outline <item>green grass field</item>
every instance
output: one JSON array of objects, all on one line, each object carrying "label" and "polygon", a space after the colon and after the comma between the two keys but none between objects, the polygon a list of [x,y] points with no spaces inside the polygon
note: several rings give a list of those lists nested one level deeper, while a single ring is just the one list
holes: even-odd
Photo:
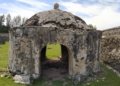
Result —
[{"label": "green grass field", "polygon": [[0,45],[0,70],[6,70],[7,69],[8,61],[8,50],[9,46],[8,42],[4,43],[6,44]]},{"label": "green grass field", "polygon": [[[102,68],[104,71],[102,75],[103,76],[100,76],[97,80],[82,84],[78,84],[77,86],[120,86],[120,77],[119,77],[113,72],[111,71],[113,70],[108,69],[103,65],[102,64]],[[7,69],[8,61],[8,48],[9,46],[7,42],[6,44],[2,45],[0,45],[0,70]],[[49,58],[59,56],[61,53],[60,45],[58,44],[54,44],[56,45],[48,45],[47,48],[48,49],[46,54],[47,54],[48,59]],[[7,78],[9,77],[0,77],[0,86],[25,86],[27,85],[15,84],[11,77]],[[65,84],[64,86],[73,86],[72,81],[68,79],[65,79],[65,81],[60,80],[52,81],[50,86],[63,86],[63,84]],[[49,86],[47,85],[48,81],[42,80],[37,80],[31,85],[29,86]],[[103,79],[104,76],[104,81]]]},{"label": "green grass field", "polygon": [[61,48],[60,44],[56,44],[58,43],[54,44],[48,44],[47,47],[46,55],[48,59],[53,59],[53,60],[58,57],[61,56]]}]

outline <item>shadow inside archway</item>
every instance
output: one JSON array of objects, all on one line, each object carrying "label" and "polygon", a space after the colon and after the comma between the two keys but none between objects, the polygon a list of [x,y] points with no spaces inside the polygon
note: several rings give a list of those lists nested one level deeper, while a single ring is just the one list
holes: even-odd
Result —
[{"label": "shadow inside archway", "polygon": [[41,51],[41,58],[40,56],[41,64],[41,74],[42,78],[49,80],[57,80],[61,79],[59,80],[66,78],[64,77],[68,76],[69,67],[67,66],[69,66],[68,63],[69,56],[67,47],[63,45],[59,45],[61,46],[61,56],[59,58],[52,60],[54,59],[48,59],[46,56],[47,47],[45,46]]}]

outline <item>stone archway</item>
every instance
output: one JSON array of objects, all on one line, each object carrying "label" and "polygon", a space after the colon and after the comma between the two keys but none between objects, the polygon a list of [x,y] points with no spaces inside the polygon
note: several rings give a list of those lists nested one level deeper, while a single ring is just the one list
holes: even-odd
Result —
[{"label": "stone archway", "polygon": [[69,60],[70,56],[70,53],[68,48],[64,45],[60,44],[61,48],[61,56],[56,60],[57,59],[54,60],[48,59],[46,56],[47,47],[45,46],[41,49],[40,54],[40,64],[41,74],[42,78],[53,79],[60,79],[65,77],[70,74],[69,73],[70,58]]}]

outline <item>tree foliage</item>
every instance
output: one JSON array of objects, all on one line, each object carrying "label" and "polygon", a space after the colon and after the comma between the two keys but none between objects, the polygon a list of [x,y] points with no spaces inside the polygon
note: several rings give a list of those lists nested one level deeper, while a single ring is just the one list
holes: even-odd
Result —
[{"label": "tree foliage", "polygon": [[6,26],[9,27],[10,27],[11,23],[11,15],[9,13],[6,17]]},{"label": "tree foliage", "polygon": [[94,26],[91,24],[88,25],[90,29],[92,29],[96,30],[96,26]]},{"label": "tree foliage", "polygon": [[5,16],[3,15],[1,15],[0,18],[0,26],[2,26],[5,20]]},{"label": "tree foliage", "polygon": [[9,29],[14,27],[18,27],[24,24],[27,19],[27,18],[24,17],[23,19],[21,16],[14,16],[14,17],[13,19],[9,13],[5,18],[5,15],[0,15],[0,33],[8,33]]}]

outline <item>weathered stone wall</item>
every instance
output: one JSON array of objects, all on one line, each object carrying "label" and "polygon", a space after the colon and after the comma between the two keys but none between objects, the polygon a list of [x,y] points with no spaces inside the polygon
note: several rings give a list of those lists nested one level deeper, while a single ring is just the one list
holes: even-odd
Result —
[{"label": "weathered stone wall", "polygon": [[[88,65],[87,68],[88,66],[87,70],[88,68],[90,74],[90,71],[92,75],[94,73],[99,71],[100,71],[99,67],[100,69],[99,64],[99,57],[100,51],[99,53],[100,47],[101,35],[102,35],[100,31],[92,31],[88,33],[87,40],[87,55],[86,64]],[[93,73],[92,74],[92,69],[93,69]]]},{"label": "weathered stone wall", "polygon": [[[90,76],[99,71],[99,46],[101,34],[101,32],[93,29],[90,30],[90,28],[86,23],[86,22],[79,17],[72,14],[68,12],[60,10],[58,4],[55,4],[54,10],[52,10],[40,12],[34,15],[29,19],[25,22],[25,24],[21,27],[10,29],[10,53],[9,68],[10,72],[14,75],[20,75],[23,80],[20,82],[26,83],[25,76],[27,77],[26,79],[28,79],[28,83],[30,82],[28,78],[32,78],[33,79],[41,77],[41,63],[40,59],[42,58],[41,51],[48,43],[59,43],[64,46],[68,49],[69,59],[68,63],[69,67],[69,75],[78,80],[81,81],[86,77],[90,75]],[[57,5],[57,9],[56,6],[56,5]]]},{"label": "weathered stone wall", "polygon": [[120,72],[120,27],[117,27],[115,28],[103,31],[103,32],[101,43],[101,61],[102,61],[108,64]]},{"label": "weathered stone wall", "polygon": [[[87,76],[99,71],[99,66],[98,62],[99,58],[99,45],[101,34],[101,32],[94,30],[77,30],[79,29],[74,30],[59,28],[38,27],[40,26],[36,27],[23,27],[15,28],[10,30],[10,53],[9,68],[10,72],[14,75],[24,75],[29,76],[35,79],[36,78],[40,77],[41,73],[40,55],[41,49],[49,43],[54,43],[58,42],[63,45],[67,47],[69,51],[69,75],[77,77],[79,76],[79,78],[82,76]],[[82,78],[81,79],[82,81]]]},{"label": "weathered stone wall", "polygon": [[109,28],[111,29],[104,30],[102,34],[103,38],[105,37],[114,36],[119,36],[120,34],[120,25],[119,27]]}]

